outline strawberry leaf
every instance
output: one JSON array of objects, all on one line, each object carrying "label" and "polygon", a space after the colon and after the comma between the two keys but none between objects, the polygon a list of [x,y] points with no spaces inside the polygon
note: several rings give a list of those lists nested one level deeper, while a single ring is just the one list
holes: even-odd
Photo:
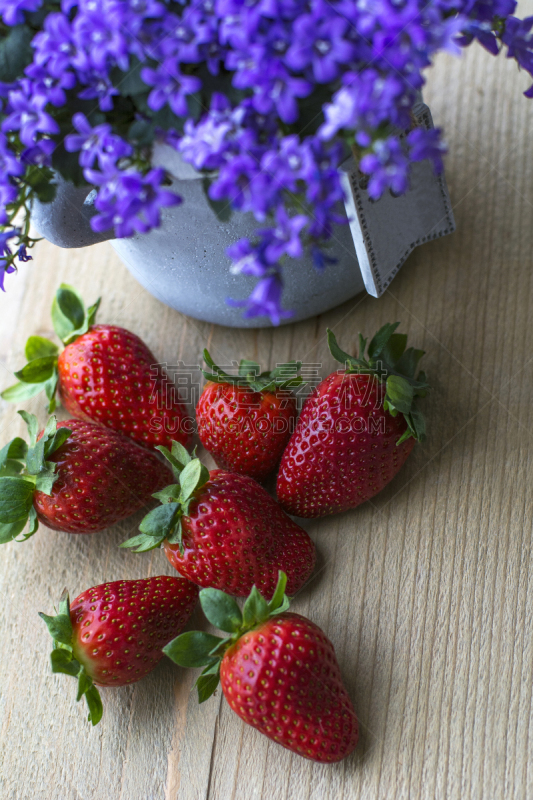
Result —
[{"label": "strawberry leaf", "polygon": [[29,413],[23,410],[18,412],[25,422],[27,426],[30,439],[30,446],[33,447],[37,441],[37,437],[39,430],[38,420],[35,415]]},{"label": "strawberry leaf", "polygon": [[32,506],[33,495],[35,488],[34,482],[20,477],[5,476],[7,477],[0,477],[0,523],[14,523],[26,519]]},{"label": "strawberry leaf", "polygon": [[37,359],[49,357],[57,357],[59,349],[53,342],[43,337],[37,336],[30,336],[27,341],[25,347],[25,356],[28,362]]},{"label": "strawberry leaf", "polygon": [[161,541],[165,539],[174,526],[176,513],[179,507],[178,503],[168,503],[159,506],[148,513],[141,522],[139,528],[142,533],[149,536],[154,537]]},{"label": "strawberry leaf", "polygon": [[0,544],[4,544],[14,540],[23,530],[27,522],[27,517],[25,517],[20,520],[10,523],[0,523]]},{"label": "strawberry leaf", "polygon": [[[173,474],[175,479],[179,480],[180,475],[188,461],[182,461],[172,453],[164,446],[157,446],[156,449],[159,450],[171,465]],[[176,443],[172,442],[173,450]],[[187,452],[187,456],[190,461],[188,453]]]},{"label": "strawberry leaf", "polygon": [[101,720],[103,713],[103,707],[100,694],[97,688],[92,684],[89,689],[85,691],[85,696],[89,711],[88,719],[94,727]]},{"label": "strawberry leaf", "polygon": [[22,461],[25,459],[28,449],[26,442],[21,437],[15,437],[0,450],[0,471],[4,467],[7,461],[13,459],[18,461]]},{"label": "strawberry leaf", "polygon": [[234,598],[217,589],[211,588],[207,588],[200,591],[199,597],[202,609],[209,622],[221,630],[229,633],[233,633],[239,630],[243,623],[243,616],[239,607]]},{"label": "strawberry leaf", "polygon": [[71,652],[63,648],[58,648],[53,650],[50,656],[51,666],[52,673],[59,673],[71,675],[73,677],[77,677],[79,673],[81,666],[77,660],[73,656]]},{"label": "strawberry leaf", "polygon": [[198,693],[198,699],[200,704],[204,702],[213,695],[220,682],[220,662],[218,661],[213,665],[208,667],[204,670],[196,681],[196,685]]},{"label": "strawberry leaf", "polygon": [[181,488],[179,484],[171,484],[160,491],[153,493],[152,497],[159,500],[162,503],[167,503],[172,501],[177,502],[181,491]]},{"label": "strawberry leaf", "polygon": [[414,394],[413,386],[405,378],[394,375],[389,375],[386,382],[386,387],[385,406],[388,406],[388,409],[408,415],[410,412]]},{"label": "strawberry leaf", "polygon": [[85,319],[85,309],[83,301],[78,292],[72,287],[66,284],[61,284],[57,291],[53,302],[51,315],[55,331],[61,340],[65,343],[73,331],[82,327]]},{"label": "strawberry leaf", "polygon": [[41,392],[43,389],[43,384],[30,384],[19,382],[1,392],[0,397],[7,402],[11,402],[16,403],[30,399]]},{"label": "strawberry leaf", "polygon": [[144,534],[139,534],[127,540],[120,545],[121,548],[132,548],[135,553],[145,552],[160,547],[163,540]]},{"label": "strawberry leaf", "polygon": [[[374,359],[378,358],[383,353],[384,349],[389,342],[393,334],[399,325],[401,323],[398,322],[394,323],[387,323],[377,332],[368,345],[368,354],[369,358]],[[362,352],[358,356],[363,357]]]},{"label": "strawberry leaf", "polygon": [[181,503],[186,503],[193,494],[195,490],[204,485],[209,479],[209,472],[199,459],[196,458],[187,464],[180,475],[179,482],[181,487],[180,500]]},{"label": "strawberry leaf", "polygon": [[287,575],[283,572],[279,570],[278,577],[278,581],[273,595],[268,605],[268,611],[270,615],[276,612],[284,605],[287,600],[285,593],[285,590],[287,582]]},{"label": "strawberry leaf", "polygon": [[56,360],[55,356],[46,356],[41,358],[37,358],[27,364],[20,370],[14,373],[18,380],[24,383],[31,384],[38,384],[43,383],[53,376],[56,365]]},{"label": "strawberry leaf", "polygon": [[39,611],[39,615],[43,620],[47,626],[49,632],[54,641],[71,648],[73,631],[70,616],[63,613],[61,613],[55,616],[49,616]]},{"label": "strawberry leaf", "polygon": [[278,365],[274,370],[261,373],[260,365],[253,360],[242,359],[239,363],[237,375],[231,375],[225,372],[215,364],[207,349],[204,349],[203,357],[211,372],[202,370],[204,377],[211,382],[229,384],[249,388],[253,391],[262,392],[285,388],[290,388],[302,384],[304,380],[297,374],[301,367],[301,362],[293,361]]},{"label": "strawberry leaf", "polygon": [[74,287],[65,284],[61,284],[53,301],[51,315],[55,332],[65,345],[70,343],[88,331],[89,327],[94,324],[95,317],[100,303],[100,299],[86,310],[81,296]]},{"label": "strawberry leaf", "polygon": [[219,646],[224,640],[211,634],[201,631],[191,631],[180,635],[173,640],[163,648],[163,652],[173,661],[180,666],[185,667],[201,667],[213,665],[216,661],[210,654],[210,651]]},{"label": "strawberry leaf", "polygon": [[269,615],[269,609],[266,601],[260,593],[255,584],[245,602],[243,609],[243,622],[245,627],[250,627],[267,619]]}]

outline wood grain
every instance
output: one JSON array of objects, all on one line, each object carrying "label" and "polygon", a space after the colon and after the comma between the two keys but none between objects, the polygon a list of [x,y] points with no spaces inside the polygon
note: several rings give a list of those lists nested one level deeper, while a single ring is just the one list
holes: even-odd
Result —
[{"label": "wood grain", "polygon": [[[354,756],[335,766],[317,766],[288,753],[240,722],[218,695],[199,709],[191,691],[194,675],[165,662],[139,685],[105,693],[105,717],[94,731],[87,725],[84,709],[74,703],[74,682],[48,672],[49,637],[36,611],[50,611],[65,585],[74,593],[102,581],[173,572],[160,552],[140,556],[117,549],[140,520],[135,517],[99,535],[71,537],[43,529],[29,543],[2,546],[0,566],[0,795],[7,800],[260,800],[364,800],[371,798],[533,798],[532,689],[533,685],[532,442],[533,338],[533,152],[530,145],[533,105],[520,95],[529,84],[511,63],[474,48],[460,61],[444,55],[431,72],[426,98],[449,143],[447,174],[458,227],[455,235],[417,250],[379,302],[364,295],[317,319],[276,330],[246,331],[222,329],[186,318],[158,303],[133,281],[108,244],[81,251],[62,251],[42,242],[31,261],[7,279],[8,293],[0,298],[0,387],[10,385],[28,333],[50,334],[49,305],[59,281],[74,283],[88,300],[104,295],[99,319],[129,327],[144,338],[161,361],[195,364],[206,342],[218,360],[253,357],[266,367],[291,357],[322,364],[323,375],[333,366],[323,335],[329,325],[347,350],[355,346],[358,331],[371,332],[386,320],[399,319],[415,344],[426,349],[426,367],[435,388],[427,401],[428,443],[416,448],[401,474],[378,498],[355,511],[307,525],[320,553],[319,569],[293,605],[324,628],[335,644],[347,686],[361,718],[362,740]],[[23,430],[13,407],[0,404],[0,440]],[[35,397],[28,406],[44,420],[43,402]],[[533,13],[531,2],[522,4],[523,13]]]}]

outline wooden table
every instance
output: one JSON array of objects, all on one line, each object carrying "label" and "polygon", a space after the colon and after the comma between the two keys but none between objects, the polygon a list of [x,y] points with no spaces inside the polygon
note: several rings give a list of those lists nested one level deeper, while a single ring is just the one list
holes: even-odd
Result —
[{"label": "wooden table", "polygon": [[[252,356],[266,367],[290,357],[323,364],[324,375],[334,366],[323,335],[329,325],[347,350],[355,349],[358,330],[370,333],[386,321],[398,319],[414,344],[426,350],[425,365],[435,388],[426,403],[429,432],[427,444],[416,448],[400,475],[377,499],[358,510],[307,525],[320,553],[319,569],[293,606],[325,629],[336,647],[344,678],[361,720],[362,740],[354,756],[335,766],[319,766],[292,755],[240,722],[219,694],[199,709],[192,687],[196,672],[181,670],[166,660],[147,679],[131,687],[105,692],[105,717],[95,730],[88,726],[84,707],[74,704],[75,681],[48,671],[49,635],[36,612],[50,612],[65,585],[72,595],[103,581],[173,572],[160,551],[137,555],[117,548],[139,521],[138,516],[98,535],[75,537],[42,529],[30,542],[2,546],[0,570],[0,781],[3,800],[172,800],[229,799],[352,800],[367,798],[533,798],[532,756],[533,618],[532,510],[533,276],[533,104],[520,95],[529,84],[512,63],[472,48],[462,61],[442,56],[431,74],[426,97],[450,144],[447,175],[458,226],[456,234],[417,250],[380,301],[362,295],[318,319],[274,330],[244,331],[219,328],[189,319],[158,303],[132,280],[108,244],[81,251],[63,251],[43,242],[33,260],[6,280],[8,292],[0,298],[0,388],[13,382],[11,371],[23,364],[23,343],[30,333],[50,334],[49,305],[60,281],[74,283],[89,301],[104,296],[99,319],[125,326],[144,338],[161,361],[195,364],[206,343],[218,360]],[[1,442],[23,430],[13,406],[0,404]],[[27,405],[44,420],[44,403],[37,397]]]}]

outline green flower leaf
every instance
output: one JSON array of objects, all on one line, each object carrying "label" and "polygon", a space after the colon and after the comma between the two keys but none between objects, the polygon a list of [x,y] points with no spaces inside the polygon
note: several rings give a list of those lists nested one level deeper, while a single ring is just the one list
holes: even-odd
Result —
[{"label": "green flower leaf", "polygon": [[202,609],[209,622],[221,630],[230,633],[236,632],[243,625],[243,616],[239,607],[233,597],[219,590],[212,588],[206,588],[201,591],[199,596]]},{"label": "green flower leaf", "polygon": [[210,655],[210,651],[222,643],[223,639],[202,631],[192,631],[180,635],[173,640],[163,648],[163,652],[173,661],[177,664],[183,667],[201,667],[214,664],[217,661]]},{"label": "green flower leaf", "polygon": [[28,362],[36,359],[50,357],[56,357],[60,349],[53,342],[43,337],[37,336],[30,336],[26,342],[25,351],[25,355]]},{"label": "green flower leaf", "polygon": [[20,370],[14,373],[20,382],[28,384],[40,384],[50,379],[53,375],[56,368],[56,356],[46,356],[41,358],[37,358],[31,361]]},{"label": "green flower leaf", "polygon": [[31,45],[34,33],[30,27],[25,25],[19,25],[7,29],[7,36],[4,35],[0,43],[0,81],[6,83],[10,83],[21,77],[26,67],[32,62],[33,56],[33,51]]},{"label": "green flower leaf", "polygon": [[33,482],[20,477],[6,476],[8,477],[0,477],[0,523],[11,523],[18,522],[27,517],[32,505],[33,495],[35,486]]}]

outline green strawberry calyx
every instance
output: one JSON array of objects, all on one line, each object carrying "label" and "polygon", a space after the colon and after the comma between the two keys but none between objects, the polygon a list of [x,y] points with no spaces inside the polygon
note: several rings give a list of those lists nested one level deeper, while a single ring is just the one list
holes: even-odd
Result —
[{"label": "green strawberry calyx", "polygon": [[178,544],[182,556],[184,552],[182,537],[182,519],[189,514],[189,507],[196,491],[206,484],[209,479],[209,472],[193,451],[192,455],[179,443],[173,440],[171,450],[163,446],[156,447],[170,463],[176,482],[153,494],[161,504],[146,515],[139,526],[140,533],[119,546],[126,548],[135,548],[134,552],[144,552],[158,547],[165,541],[171,544]]},{"label": "green strawberry calyx", "polygon": [[[29,446],[21,437],[15,437],[0,450],[0,544],[14,540],[24,541],[34,534],[38,528],[37,514],[33,505],[33,496],[36,489],[50,496],[54,484],[58,477],[56,473],[57,463],[47,460],[68,438],[72,431],[67,427],[58,428],[55,416],[50,417],[41,438],[37,440],[39,429],[37,417],[24,411],[18,411],[28,427],[30,441]],[[29,529],[22,539],[17,538],[25,528],[29,520]]]},{"label": "green strawberry calyx", "polygon": [[271,392],[281,389],[289,389],[303,384],[303,378],[298,374],[303,362],[293,361],[277,365],[274,370],[262,372],[259,363],[250,360],[242,359],[238,366],[238,374],[232,375],[225,372],[215,364],[207,349],[204,349],[203,354],[204,359],[210,371],[202,370],[203,375],[209,382],[227,384],[247,388],[255,392]]},{"label": "green strawberry calyx", "polygon": [[202,609],[209,622],[231,636],[223,638],[202,631],[190,631],[178,636],[163,648],[163,652],[177,664],[183,667],[205,667],[196,682],[199,702],[204,702],[216,691],[220,678],[220,665],[226,651],[231,647],[246,633],[264,624],[267,620],[288,610],[289,600],[285,593],[287,578],[286,574],[280,571],[276,588],[269,603],[265,599],[254,585],[241,610],[235,599],[222,591],[212,588],[202,589],[199,594]]},{"label": "green strawberry calyx", "polygon": [[[41,336],[30,336],[25,345],[26,366],[14,373],[19,382],[4,390],[0,395],[4,400],[17,403],[28,399],[44,391],[48,399],[47,413],[53,413],[57,406],[56,394],[58,382],[58,362],[59,348],[55,343]],[[87,331],[94,323],[100,300],[86,309],[81,296],[73,286],[61,284],[54,299],[51,314],[55,332],[64,345],[68,345]]]},{"label": "green strawberry calyx", "polygon": [[426,396],[429,386],[424,371],[417,371],[419,362],[425,351],[411,347],[406,349],[408,335],[395,333],[400,322],[385,324],[375,335],[367,346],[367,340],[359,333],[359,353],[357,357],[347,354],[340,348],[332,331],[327,329],[328,346],[333,357],[345,366],[346,374],[367,374],[376,376],[380,382],[385,383],[386,391],[383,408],[394,417],[401,413],[404,417],[408,427],[398,441],[397,445],[411,437],[420,442],[424,442],[426,435],[425,418],[416,405],[416,398]]},{"label": "green strawberry calyx", "polygon": [[100,694],[83,664],[75,658],[73,651],[73,630],[70,613],[69,593],[65,590],[62,595],[59,605],[59,613],[52,617],[39,611],[39,616],[43,619],[53,639],[53,649],[50,657],[52,673],[65,673],[78,679],[77,702],[85,696],[89,711],[88,719],[94,727],[100,720],[103,712],[103,708]]}]

